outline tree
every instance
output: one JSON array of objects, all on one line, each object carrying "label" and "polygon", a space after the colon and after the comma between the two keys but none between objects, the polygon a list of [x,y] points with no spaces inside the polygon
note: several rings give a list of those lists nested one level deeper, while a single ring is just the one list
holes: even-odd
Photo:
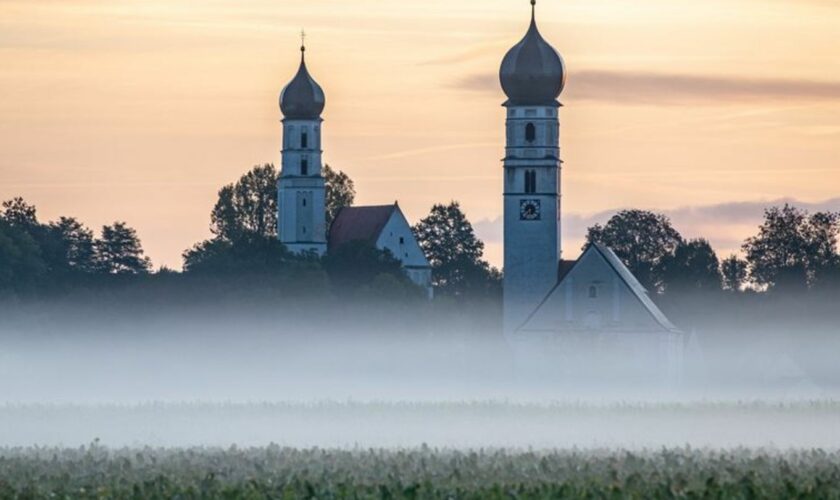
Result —
[{"label": "tree", "polygon": [[60,231],[52,224],[42,224],[38,222],[36,215],[36,207],[27,203],[22,198],[18,197],[2,203],[4,209],[2,217],[9,225],[27,233],[37,246],[40,258],[46,267],[46,271],[52,281],[60,281],[62,275],[71,269],[67,259],[63,237]]},{"label": "tree", "polygon": [[277,237],[277,173],[272,163],[261,166],[256,166],[250,171],[242,176],[236,183],[225,186],[219,191],[218,200],[211,214],[211,231],[216,237],[231,241],[235,241],[241,238],[254,236],[266,238]]},{"label": "tree", "polygon": [[363,241],[351,241],[335,249],[323,258],[323,265],[332,284],[339,290],[349,290],[370,287],[379,275],[389,275],[406,286],[413,285],[403,271],[401,263],[387,250],[380,250],[370,243]]},{"label": "tree", "polygon": [[624,210],[613,216],[604,226],[597,224],[587,230],[587,245],[596,242],[611,248],[640,282],[643,286],[653,291],[661,291],[663,286],[662,265],[664,260],[674,253],[683,240],[679,233],[673,228],[669,219],[664,215],[641,210]]},{"label": "tree", "polygon": [[218,238],[202,242],[183,253],[184,265],[184,271],[188,273],[200,273],[221,275],[262,273],[274,271],[284,268],[293,257],[288,251],[276,238],[252,236],[247,238],[241,238],[234,242]]},{"label": "tree", "polygon": [[720,267],[722,279],[722,284],[724,289],[730,291],[735,292],[740,290],[744,284],[748,275],[748,265],[746,261],[740,259],[735,255],[731,255],[723,260]]},{"label": "tree", "polygon": [[150,260],[145,256],[139,239],[135,230],[122,222],[115,222],[112,226],[103,226],[101,238],[95,242],[95,252],[97,268],[102,272],[113,274],[147,274],[151,266]]},{"label": "tree", "polygon": [[12,225],[16,225],[25,228],[33,227],[38,225],[36,214],[36,207],[27,203],[21,197],[17,197],[2,203],[2,218]]},{"label": "tree", "polygon": [[438,204],[433,206],[429,215],[413,227],[413,231],[432,268],[432,283],[440,293],[451,295],[460,295],[471,289],[496,289],[500,280],[500,273],[490,267],[488,263],[482,260],[484,244],[476,237],[472,226],[462,211],[458,202],[453,201],[448,205]]},{"label": "tree", "polygon": [[840,213],[822,212],[817,212],[808,217],[807,222],[803,229],[808,245],[808,265],[811,284],[826,284],[821,282],[828,282],[836,280],[838,276],[837,272],[840,265],[840,255],[837,248],[838,238],[840,231]]},{"label": "tree", "polygon": [[661,273],[665,292],[700,292],[719,291],[721,287],[721,278],[718,258],[708,241],[704,239],[696,239],[680,243],[675,250],[673,255],[668,255],[663,258],[661,266]]},{"label": "tree", "polygon": [[19,227],[12,225],[4,218],[0,218],[0,291],[10,290],[15,291],[27,290],[37,286],[49,269],[41,256],[39,246],[29,233]]},{"label": "tree", "polygon": [[354,202],[356,194],[353,181],[348,175],[341,171],[335,171],[329,165],[325,165],[323,169],[323,175],[325,179],[326,191],[325,195],[326,199],[326,226],[328,232],[332,222],[340,209],[346,206],[352,206]]},{"label": "tree", "polygon": [[95,253],[95,244],[93,232],[74,218],[70,217],[60,217],[59,221],[50,223],[50,229],[56,233],[62,242],[63,257],[66,264],[71,269],[84,272],[92,272],[96,270]]},{"label": "tree", "polygon": [[821,212],[808,216],[807,212],[786,204],[782,207],[772,207],[765,210],[765,218],[756,236],[748,238],[742,247],[750,267],[750,277],[759,285],[788,290],[803,289],[819,280],[820,275],[835,266],[839,258],[837,252],[838,214]]}]

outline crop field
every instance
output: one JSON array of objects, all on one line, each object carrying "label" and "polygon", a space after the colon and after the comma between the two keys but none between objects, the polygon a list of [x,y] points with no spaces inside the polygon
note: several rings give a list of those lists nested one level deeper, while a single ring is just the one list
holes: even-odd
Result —
[{"label": "crop field", "polygon": [[595,450],[583,451],[517,452],[497,450],[461,451],[423,447],[407,450],[360,450],[291,449],[274,445],[256,448],[124,449],[110,450],[95,443],[89,446],[71,449],[45,448],[0,449],[0,497],[7,498],[440,498],[806,498],[823,499],[840,498],[840,454],[827,452],[699,451],[686,448],[641,452]]},{"label": "crop field", "polygon": [[236,404],[224,403],[154,403],[134,405],[0,405],[0,498],[592,498],[840,498],[840,404],[832,401],[773,403],[573,403],[531,404],[487,401],[483,402],[348,402]]}]

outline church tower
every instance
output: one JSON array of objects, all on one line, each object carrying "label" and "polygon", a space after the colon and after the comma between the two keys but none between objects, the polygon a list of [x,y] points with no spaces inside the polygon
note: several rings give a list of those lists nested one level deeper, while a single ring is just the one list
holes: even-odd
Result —
[{"label": "church tower", "polygon": [[506,111],[506,152],[504,160],[504,332],[510,338],[527,319],[557,282],[560,256],[560,180],[559,125],[558,112],[561,105],[557,100],[564,87],[565,71],[563,59],[542,37],[537,27],[535,16],[535,0],[531,0],[532,8],[531,24],[524,38],[507,53],[500,67],[500,82],[508,99],[504,104]]},{"label": "church tower", "polygon": [[298,72],[282,91],[279,101],[283,116],[282,123],[283,128],[281,173],[278,182],[278,238],[293,253],[312,252],[322,256],[328,247],[326,241],[325,181],[322,175],[321,114],[325,106],[325,96],[323,91],[310,75],[305,64],[305,46],[301,45],[301,60]]}]

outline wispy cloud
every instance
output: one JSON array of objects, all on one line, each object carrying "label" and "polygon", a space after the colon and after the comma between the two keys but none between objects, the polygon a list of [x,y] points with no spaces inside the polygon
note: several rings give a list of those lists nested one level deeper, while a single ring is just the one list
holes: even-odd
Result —
[{"label": "wispy cloud", "polygon": [[[840,99],[840,81],[825,81],[731,77],[599,70],[587,70],[571,74],[566,88],[568,99],[606,101],[615,103],[672,105],[688,102],[716,102],[784,100],[819,101]],[[456,82],[455,87],[467,90],[501,92],[496,73],[481,73],[467,76]]]}]

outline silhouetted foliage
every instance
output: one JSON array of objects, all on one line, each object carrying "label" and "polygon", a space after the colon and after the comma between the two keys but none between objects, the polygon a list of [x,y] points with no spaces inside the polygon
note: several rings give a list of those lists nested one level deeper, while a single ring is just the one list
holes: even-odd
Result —
[{"label": "silhouetted foliage", "polygon": [[20,292],[29,290],[37,286],[46,274],[48,268],[42,257],[37,243],[30,234],[18,226],[10,224],[7,220],[0,218],[0,292],[7,290]]},{"label": "silhouetted foliage", "polygon": [[24,229],[28,229],[38,225],[36,214],[36,207],[27,203],[21,197],[17,197],[2,203],[2,215],[4,220],[11,225],[17,226]]},{"label": "silhouetted foliage", "polygon": [[748,266],[747,262],[739,258],[735,255],[731,255],[722,261],[720,266],[723,289],[735,292],[741,290],[748,276]]},{"label": "silhouetted foliage", "polygon": [[59,221],[50,223],[50,228],[58,234],[62,243],[64,258],[67,266],[74,270],[85,272],[92,272],[96,270],[96,253],[95,241],[93,231],[88,228],[72,217],[60,217]]},{"label": "silhouetted foliage", "polygon": [[101,272],[112,274],[143,274],[148,273],[151,266],[150,260],[145,256],[139,239],[135,230],[122,222],[116,222],[111,226],[103,226],[101,237],[95,243],[95,257],[97,269]]},{"label": "silhouetted foliage", "polygon": [[38,221],[36,208],[19,197],[2,203],[3,209],[0,213],[0,291],[11,291],[16,293],[37,294],[61,293],[76,286],[103,286],[108,280],[103,277],[113,274],[147,274],[150,266],[149,259],[143,256],[143,249],[135,230],[122,223],[104,227],[101,239],[96,239],[93,232],[75,219],[70,217],[60,217],[58,221],[43,224]]},{"label": "silhouetted foliage", "polygon": [[254,167],[254,168],[242,176],[236,183],[225,186],[219,191],[218,200],[211,214],[211,231],[216,237],[229,241],[235,241],[239,239],[254,236],[266,238],[277,237],[277,173],[272,163]]},{"label": "silhouetted foliage", "polygon": [[350,177],[342,171],[333,170],[329,165],[324,165],[322,174],[325,179],[326,226],[328,231],[333,220],[341,208],[353,205],[355,198],[355,190],[354,183]]},{"label": "silhouetted foliage", "polygon": [[597,224],[589,228],[586,239],[587,243],[598,242],[611,248],[640,282],[644,286],[649,290],[657,292],[662,290],[664,282],[662,271],[663,262],[669,257],[673,256],[677,248],[684,240],[672,226],[669,218],[664,215],[641,210],[625,210],[616,214],[604,225]]},{"label": "silhouetted foliage", "polygon": [[438,204],[433,206],[428,216],[415,225],[412,229],[432,268],[432,282],[438,292],[447,295],[463,295],[469,291],[487,293],[494,293],[500,290],[501,274],[482,259],[484,244],[476,237],[472,226],[461,209],[459,203],[453,201],[449,205]]},{"label": "silhouetted foliage", "polygon": [[712,292],[721,290],[721,276],[717,256],[708,241],[704,239],[696,239],[678,243],[673,255],[667,255],[662,259],[660,272],[662,277],[663,288],[666,293],[677,292]]},{"label": "silhouetted foliage", "polygon": [[750,277],[758,285],[790,291],[802,290],[820,280],[821,276],[831,272],[840,259],[837,252],[838,214],[821,212],[808,216],[807,212],[785,204],[785,207],[773,207],[765,210],[765,219],[756,236],[747,239],[743,246],[750,269]]},{"label": "silhouetted foliage", "polygon": [[293,259],[291,253],[275,238],[270,238],[254,236],[240,238],[233,242],[223,239],[207,240],[198,244],[183,254],[184,262],[184,272],[210,274],[227,274],[265,272],[276,271],[285,268]]},{"label": "silhouetted foliage", "polygon": [[388,250],[380,250],[370,243],[363,241],[351,241],[332,251],[322,259],[323,265],[329,277],[331,283],[339,289],[347,290],[370,286],[379,275],[391,275],[397,282],[413,286],[403,271],[401,264]]}]

